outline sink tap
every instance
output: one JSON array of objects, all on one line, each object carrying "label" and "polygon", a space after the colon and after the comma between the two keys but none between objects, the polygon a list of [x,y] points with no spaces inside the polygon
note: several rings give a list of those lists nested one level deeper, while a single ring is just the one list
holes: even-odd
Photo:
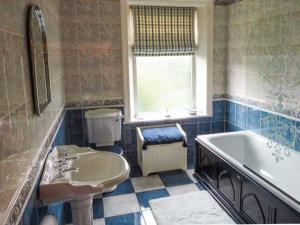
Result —
[{"label": "sink tap", "polygon": [[67,157],[67,149],[65,148],[64,147],[61,151],[62,157],[65,157],[63,158]]},{"label": "sink tap", "polygon": [[63,169],[63,167],[60,167],[59,169],[58,178],[63,178],[65,174],[65,172],[78,172],[79,170],[79,168],[73,168]]},{"label": "sink tap", "polygon": [[71,157],[65,157],[64,159],[65,161],[72,160],[78,160],[81,158],[78,156],[75,156]]},{"label": "sink tap", "polygon": [[81,158],[79,156],[67,157],[63,156],[58,160],[55,162],[58,163],[60,165],[66,165],[67,163],[67,161],[74,160],[78,160]]},{"label": "sink tap", "polygon": [[65,172],[78,172],[79,170],[79,168],[70,168],[66,169],[62,169],[63,174]]}]

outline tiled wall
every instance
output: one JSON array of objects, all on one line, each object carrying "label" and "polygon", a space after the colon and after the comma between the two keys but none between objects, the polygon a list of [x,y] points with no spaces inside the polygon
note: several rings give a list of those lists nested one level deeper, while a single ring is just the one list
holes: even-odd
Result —
[{"label": "tiled wall", "polygon": [[[16,191],[24,181],[25,175],[30,168],[33,158],[37,156],[37,152],[41,150],[40,146],[55,119],[61,111],[64,105],[63,70],[62,50],[60,45],[59,12],[59,0],[43,1],[45,0],[5,0],[1,1],[0,14],[0,116],[0,218],[0,224],[5,216],[4,211],[8,209],[8,205],[13,197]],[[52,95],[52,101],[39,118],[33,111],[33,104],[31,78],[27,45],[27,22],[28,6],[33,3],[38,4],[43,11],[48,33],[47,33],[49,52],[50,79]]]},{"label": "tiled wall", "polygon": [[225,131],[228,132],[244,130],[251,130],[261,135],[266,137],[271,140],[284,146],[300,152],[300,120],[297,120],[280,115],[247,105],[241,104],[237,102],[230,101],[226,101],[226,112]]},{"label": "tiled wall", "polygon": [[227,94],[233,95],[258,101],[266,105],[267,108],[273,111],[284,113],[288,111],[300,112],[300,106],[300,21],[300,0],[244,0],[228,6],[228,53],[227,76]]},{"label": "tiled wall", "polygon": [[122,60],[121,49],[121,37],[120,14],[120,5],[119,0],[87,0],[81,1],[69,0],[67,1],[62,1],[61,16],[62,14],[63,45],[65,57],[64,66],[65,71],[66,93],[66,100],[70,102],[78,102],[103,99],[122,99],[123,95]]},{"label": "tiled wall", "polygon": [[228,7],[221,5],[215,5],[214,8],[214,56],[213,75],[214,73],[213,80],[213,90],[214,94],[221,94],[226,93],[226,83],[227,61],[227,52],[228,32],[228,28],[227,24],[228,20]]},{"label": "tiled wall", "polygon": [[[63,46],[65,55],[64,70],[65,68],[66,98],[67,102],[80,102],[103,99],[123,99],[122,55],[121,48],[120,5],[119,0],[89,0],[81,1],[69,0],[62,2],[62,7],[61,12],[62,16]],[[228,14],[227,6],[215,6],[215,26],[216,34],[214,38],[216,44],[214,54],[215,60],[214,81],[214,92],[218,94],[225,93],[226,54],[227,26],[226,22]]]},{"label": "tiled wall", "polygon": [[[194,138],[199,134],[206,134],[213,133],[224,132],[225,108],[225,101],[221,100],[216,100],[213,104],[214,113],[212,117],[203,117],[173,121],[139,123],[131,124],[126,124],[122,126],[122,140],[120,144],[124,151],[126,157],[132,166],[134,166],[137,164],[136,143],[136,127],[140,126],[160,124],[176,123],[180,123],[182,127],[186,133],[188,138],[188,157],[193,160],[194,156],[193,153],[194,145]],[[84,113],[86,109],[76,109],[74,110],[69,110],[68,113],[67,125],[68,129],[68,143],[77,145],[82,146],[88,146],[86,127],[86,123],[84,117]]]},{"label": "tiled wall", "polygon": [[[0,14],[1,21],[0,28],[0,161],[16,153],[29,152],[30,158],[36,152],[54,119],[64,103],[63,83],[65,83],[66,102],[81,102],[108,99],[123,99],[123,86],[121,52],[121,37],[119,0],[50,0],[7,0],[1,3]],[[300,0],[245,0],[226,6],[235,0],[216,0],[218,5],[214,10],[214,92],[217,96],[225,93],[259,101],[271,105],[272,111],[281,112],[287,109],[299,112],[300,83],[299,14]],[[300,149],[300,125],[297,121],[229,101],[214,101],[214,114],[212,118],[198,118],[178,121],[188,135],[188,158],[193,159],[193,140],[198,134],[202,134],[249,129],[253,130],[296,149]],[[31,3],[38,3],[45,15],[49,41],[51,89],[53,94],[53,100],[41,117],[36,117],[33,113],[29,67],[26,49],[26,33],[25,28],[26,6]],[[64,130],[60,130],[55,142],[57,144],[67,143],[82,146],[87,145],[87,136],[83,114],[85,109],[70,110],[63,124]],[[40,220],[44,212],[51,212],[62,222],[61,204],[34,209],[35,191],[22,219],[23,225],[32,224]],[[122,146],[125,152],[125,156],[132,165],[136,165],[136,126],[145,124],[131,124],[122,126]],[[14,190],[10,188],[9,192],[0,192],[0,199],[13,194]],[[7,185],[3,181],[6,175],[0,167],[0,185]],[[22,175],[24,168],[14,168],[16,175]],[[0,203],[0,212],[7,207]],[[60,27],[62,31],[62,43],[60,43]],[[59,28],[59,12],[62,16]],[[17,148],[21,142],[23,148]],[[64,61],[62,57],[62,50],[64,54]]]},{"label": "tiled wall", "polygon": [[[39,225],[41,221],[45,215],[51,215],[55,216],[57,220],[59,225],[63,225],[64,223],[64,218],[63,203],[61,202],[56,203],[47,205],[42,205],[40,201],[39,203],[38,196],[38,186],[39,182],[36,183],[34,189],[28,202],[25,210],[22,216],[21,223],[20,221],[19,225]],[[67,116],[65,116],[60,125],[52,144],[52,147],[60,145],[63,145],[67,144]]]},{"label": "tiled wall", "polygon": [[214,4],[217,5],[228,5],[233,4],[242,0],[214,0]]}]

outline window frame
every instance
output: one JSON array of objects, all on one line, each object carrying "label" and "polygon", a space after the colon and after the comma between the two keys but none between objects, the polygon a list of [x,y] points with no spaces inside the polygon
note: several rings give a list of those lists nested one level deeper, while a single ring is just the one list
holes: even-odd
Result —
[{"label": "window frame", "polygon": [[[125,123],[140,122],[155,120],[167,120],[204,116],[212,116],[213,84],[213,12],[214,0],[148,0],[122,0],[120,3],[121,16],[122,48],[124,95],[124,103]],[[193,85],[195,96],[192,97],[195,101],[194,106],[197,110],[197,115],[179,115],[173,117],[151,118],[144,118],[142,119],[136,118],[136,105],[137,99],[136,92],[133,87],[136,87],[136,66],[135,57],[132,52],[133,38],[130,34],[133,34],[132,17],[130,7],[132,5],[144,5],[167,6],[196,7],[197,27],[196,41],[197,45],[194,57],[194,62],[192,79],[194,79]]]}]

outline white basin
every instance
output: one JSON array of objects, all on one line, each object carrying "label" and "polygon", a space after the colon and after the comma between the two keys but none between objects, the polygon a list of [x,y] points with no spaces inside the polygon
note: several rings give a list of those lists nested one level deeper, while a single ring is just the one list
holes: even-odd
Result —
[{"label": "white basin", "polygon": [[[114,153],[102,151],[96,151],[90,148],[82,148],[75,146],[61,146],[54,149],[47,157],[43,174],[39,187],[40,199],[45,203],[49,203],[61,201],[71,200],[72,214],[73,220],[75,225],[87,225],[92,224],[92,202],[92,196],[101,193],[105,190],[110,189],[114,187],[123,181],[128,178],[130,170],[128,163],[122,156]],[[62,174],[60,165],[61,165],[63,149],[67,149],[67,158],[78,157],[77,159],[70,159],[64,162],[64,169],[76,168],[78,171],[67,171]]]}]

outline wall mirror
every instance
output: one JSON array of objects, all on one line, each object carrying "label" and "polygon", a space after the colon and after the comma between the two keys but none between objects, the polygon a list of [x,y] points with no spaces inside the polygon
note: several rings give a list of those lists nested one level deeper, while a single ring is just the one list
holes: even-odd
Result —
[{"label": "wall mirror", "polygon": [[48,48],[47,43],[45,21],[42,12],[38,6],[34,5],[29,8],[28,23],[28,43],[31,69],[33,92],[35,108],[36,114],[40,115],[51,101],[50,85],[49,76],[48,53]]}]

